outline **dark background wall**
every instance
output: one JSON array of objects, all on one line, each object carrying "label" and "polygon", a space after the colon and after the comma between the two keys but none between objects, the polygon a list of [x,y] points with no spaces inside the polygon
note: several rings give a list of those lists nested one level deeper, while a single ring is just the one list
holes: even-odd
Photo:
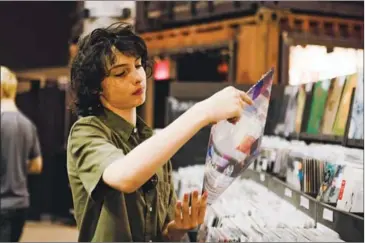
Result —
[{"label": "dark background wall", "polygon": [[0,37],[0,64],[8,66],[13,69],[23,69],[43,67],[60,66],[68,65],[68,42],[74,20],[71,15],[76,10],[77,2],[17,2],[0,2],[0,28],[1,32]]},{"label": "dark background wall", "polygon": [[[68,42],[70,38],[72,28],[76,22],[80,20],[80,2],[63,2],[0,2],[0,64],[5,65],[14,70],[25,69],[64,66],[68,65],[69,53]],[[42,214],[50,214],[64,217],[69,215],[72,202],[67,179],[66,164],[64,148],[65,142],[64,138],[66,126],[65,121],[65,94],[64,90],[59,89],[56,82],[49,80],[45,87],[41,88],[36,80],[31,80],[32,89],[28,92],[17,95],[17,106],[36,124],[40,140],[44,164],[42,175],[29,175],[29,184],[31,207],[28,212],[28,218],[35,220],[39,219]]]}]

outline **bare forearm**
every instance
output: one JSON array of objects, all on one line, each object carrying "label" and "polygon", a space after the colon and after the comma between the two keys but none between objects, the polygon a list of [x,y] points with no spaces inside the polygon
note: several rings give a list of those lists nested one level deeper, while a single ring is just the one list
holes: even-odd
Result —
[{"label": "bare forearm", "polygon": [[28,162],[28,173],[33,174],[40,174],[42,172],[43,162],[42,158],[43,157],[39,156],[33,159]]},{"label": "bare forearm", "polygon": [[104,180],[108,184],[125,192],[133,192],[141,186],[164,164],[195,134],[206,124],[205,118],[200,114],[200,110],[195,106],[183,114],[171,124],[157,134],[142,143],[130,152],[124,157],[116,161],[107,167],[103,175]]}]

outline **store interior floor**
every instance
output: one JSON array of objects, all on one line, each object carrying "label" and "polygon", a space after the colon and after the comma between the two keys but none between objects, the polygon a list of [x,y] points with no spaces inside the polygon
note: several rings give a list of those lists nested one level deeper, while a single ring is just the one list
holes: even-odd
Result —
[{"label": "store interior floor", "polygon": [[76,227],[63,225],[64,224],[53,223],[49,221],[36,222],[34,221],[28,221],[26,224],[20,241],[23,242],[77,242],[78,232]]}]

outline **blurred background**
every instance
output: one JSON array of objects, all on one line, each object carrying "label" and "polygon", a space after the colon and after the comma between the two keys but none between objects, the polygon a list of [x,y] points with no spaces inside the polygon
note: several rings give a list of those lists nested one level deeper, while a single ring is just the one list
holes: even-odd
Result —
[{"label": "blurred background", "polygon": [[[70,127],[77,118],[68,108],[69,65],[77,50],[77,39],[99,27],[105,27],[117,21],[130,22],[147,43],[150,57],[154,62],[153,75],[148,81],[146,102],[137,112],[156,130],[163,128],[196,102],[204,99],[226,86],[233,85],[247,91],[250,86],[258,81],[271,67],[275,68],[274,84],[265,131],[265,135],[279,137],[288,141],[295,139],[310,143],[334,144],[363,150],[363,130],[355,136],[349,134],[356,96],[356,91],[362,93],[363,78],[347,79],[345,87],[340,90],[334,116],[344,117],[343,122],[327,121],[323,119],[330,86],[339,77],[346,77],[363,72],[364,26],[364,2],[338,1],[161,1],[102,1],[24,2],[0,2],[0,63],[15,71],[19,81],[17,103],[19,109],[34,122],[38,130],[44,162],[43,174],[29,176],[29,186],[31,202],[27,223],[21,241],[77,241],[77,232],[73,216],[71,193],[68,184],[66,168],[66,141]],[[206,147],[208,142],[210,126],[202,130],[173,157],[173,167],[177,171],[181,168],[205,163]],[[299,116],[299,127],[288,125],[290,118],[298,117],[298,111],[291,111],[290,100],[298,101],[299,88],[306,88],[307,99]],[[356,217],[363,226],[363,209]],[[323,132],[324,123],[331,128],[329,132]],[[318,102],[314,97],[324,95],[324,100]],[[321,125],[310,124],[315,117]],[[360,113],[363,120],[363,105]],[[318,87],[325,87],[320,92]],[[355,234],[347,231],[347,235]],[[322,84],[326,80],[327,86]]]}]

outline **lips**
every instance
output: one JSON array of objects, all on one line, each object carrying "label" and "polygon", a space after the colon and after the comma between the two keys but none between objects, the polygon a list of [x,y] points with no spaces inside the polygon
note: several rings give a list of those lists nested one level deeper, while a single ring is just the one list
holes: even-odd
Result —
[{"label": "lips", "polygon": [[136,90],[133,94],[134,95],[139,95],[143,94],[143,90],[145,89],[142,88],[140,88]]}]

